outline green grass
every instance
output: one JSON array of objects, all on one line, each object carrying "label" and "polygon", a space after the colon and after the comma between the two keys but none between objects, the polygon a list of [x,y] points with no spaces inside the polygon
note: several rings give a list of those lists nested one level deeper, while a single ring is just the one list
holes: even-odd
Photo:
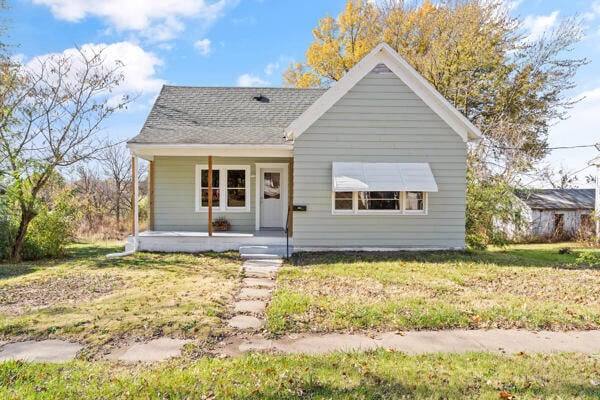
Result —
[{"label": "green grass", "polygon": [[228,305],[239,284],[241,261],[232,253],[222,255],[207,253],[199,255],[137,253],[133,256],[115,259],[106,259],[105,254],[120,250],[116,242],[74,244],[69,258],[62,260],[0,265],[0,339],[31,338],[59,338],[79,341],[88,345],[87,354],[93,357],[100,349],[116,345],[119,341],[146,339],[161,335],[191,338],[201,341],[219,333],[222,316],[228,312]]},{"label": "green grass", "polygon": [[378,399],[407,398],[424,399],[463,398],[502,399],[500,393],[504,392],[518,399],[592,399],[600,397],[600,357],[570,354],[501,356],[484,353],[453,355],[440,354],[412,356],[380,350],[374,352],[345,354],[338,353],[322,356],[290,356],[250,355],[235,359],[215,359],[203,358],[191,363],[172,361],[152,366],[141,365],[127,366],[110,363],[77,361],[64,364],[45,364],[9,362],[0,365],[0,398],[73,399],[104,398],[135,399],[220,399],[224,398],[257,399]]},{"label": "green grass", "polygon": [[591,249],[575,249],[572,254],[558,254],[558,250],[565,244],[523,245],[475,252],[407,253],[300,253],[278,274],[278,286],[268,310],[267,326],[275,335],[290,332],[352,330],[479,328],[579,329],[596,329],[600,327],[600,268],[588,265],[590,260],[600,261],[600,251]]}]

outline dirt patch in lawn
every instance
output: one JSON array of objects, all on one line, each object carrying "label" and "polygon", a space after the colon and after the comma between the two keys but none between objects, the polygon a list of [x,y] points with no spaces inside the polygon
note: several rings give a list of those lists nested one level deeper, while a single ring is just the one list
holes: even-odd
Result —
[{"label": "dirt patch in lawn", "polygon": [[98,274],[81,273],[77,274],[50,277],[45,279],[30,280],[19,284],[0,285],[0,314],[15,316],[43,308],[59,305],[72,305],[82,302],[101,298],[111,293],[118,287],[122,287],[122,280],[117,276],[110,274]]}]

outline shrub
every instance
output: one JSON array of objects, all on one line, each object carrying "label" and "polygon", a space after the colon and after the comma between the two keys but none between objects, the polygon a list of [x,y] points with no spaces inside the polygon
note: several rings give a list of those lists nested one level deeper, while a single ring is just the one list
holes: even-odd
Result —
[{"label": "shrub", "polygon": [[[74,239],[77,211],[72,194],[70,190],[64,190],[55,194],[51,200],[47,203],[40,205],[37,216],[32,221],[26,235],[21,254],[23,260],[35,260],[43,258],[51,258],[64,256],[66,245]],[[4,205],[4,218],[0,220],[0,226],[2,230],[0,234],[0,259],[8,259],[16,232],[18,228],[19,216],[14,207],[10,207],[8,200]]]},{"label": "shrub", "polygon": [[600,256],[595,253],[591,252],[581,252],[575,261],[575,264],[578,265],[593,267],[600,266]]}]

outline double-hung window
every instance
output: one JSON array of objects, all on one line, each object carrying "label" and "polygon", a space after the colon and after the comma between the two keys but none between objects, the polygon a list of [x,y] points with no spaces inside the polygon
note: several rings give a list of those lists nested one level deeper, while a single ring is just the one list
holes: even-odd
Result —
[{"label": "double-hung window", "polygon": [[[216,165],[213,166],[212,193],[212,202],[213,210],[217,211],[238,212],[250,212],[250,166]],[[199,164],[196,168],[196,212],[208,211],[208,199],[209,195],[208,182],[208,166]]]}]

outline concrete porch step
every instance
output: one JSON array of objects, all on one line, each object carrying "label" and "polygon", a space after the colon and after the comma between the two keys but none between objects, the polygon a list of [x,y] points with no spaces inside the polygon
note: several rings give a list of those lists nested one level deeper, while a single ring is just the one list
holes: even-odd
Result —
[{"label": "concrete porch step", "polygon": [[[276,245],[262,245],[260,246],[242,246],[239,248],[240,256],[246,259],[278,259],[286,256],[286,246]],[[290,255],[292,251],[290,246]]]}]

